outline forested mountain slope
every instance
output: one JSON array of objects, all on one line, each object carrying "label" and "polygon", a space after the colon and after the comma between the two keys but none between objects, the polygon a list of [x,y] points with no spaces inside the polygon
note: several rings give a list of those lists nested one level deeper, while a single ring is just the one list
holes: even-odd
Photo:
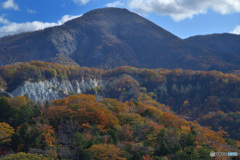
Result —
[{"label": "forested mountain slope", "polygon": [[[122,102],[128,101],[137,102],[140,96],[144,98],[144,95],[150,95],[150,98],[159,103],[169,106],[174,113],[188,120],[196,120],[200,123],[206,126],[211,126],[216,131],[223,130],[227,131],[231,138],[239,140],[240,126],[239,120],[240,102],[240,78],[232,74],[226,74],[216,71],[196,71],[177,69],[172,70],[162,69],[139,69],[132,67],[119,67],[112,70],[106,70],[82,67],[70,66],[66,66],[44,62],[38,62],[32,61],[29,63],[24,63],[16,65],[0,67],[0,84],[3,89],[14,96],[26,96],[35,101],[39,101],[43,105],[47,101],[52,102],[52,100],[63,98],[67,96],[82,93],[95,95],[99,101],[104,98],[115,98]],[[219,122],[220,118],[222,123]]]},{"label": "forested mountain slope", "polygon": [[[211,159],[209,154],[211,150],[218,151],[222,151],[239,152],[239,141],[223,138],[226,134],[223,130],[215,132],[208,128],[202,127],[196,122],[190,122],[172,113],[169,107],[159,103],[152,99],[150,94],[142,93],[133,101],[120,102],[115,99],[110,99],[106,98],[99,100],[96,96],[83,94],[70,96],[62,99],[56,100],[51,103],[47,103],[42,107],[34,103],[26,97],[22,96],[9,99],[4,98],[0,98],[1,112],[0,126],[2,134],[0,138],[0,154],[7,156],[3,160],[28,158],[37,159],[84,159],[82,160],[95,159],[99,160],[106,159],[116,160],[155,159]],[[8,155],[9,150],[13,150],[17,154]]]},{"label": "forested mountain slope", "polygon": [[214,34],[197,36],[193,36],[186,39],[185,40],[186,42],[198,44],[208,48],[214,50],[218,52],[232,53],[240,55],[240,44],[239,46],[240,41],[240,36],[235,34],[223,33],[225,34]]}]

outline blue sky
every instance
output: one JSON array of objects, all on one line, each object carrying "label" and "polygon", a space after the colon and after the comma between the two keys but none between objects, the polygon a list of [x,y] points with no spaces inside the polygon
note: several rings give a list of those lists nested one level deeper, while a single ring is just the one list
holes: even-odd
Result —
[{"label": "blue sky", "polygon": [[81,15],[93,9],[107,7],[115,7],[126,8],[141,15],[142,16],[152,21],[163,28],[180,37],[181,38],[186,38],[190,36],[207,34],[218,33],[229,33],[240,34],[240,0],[118,0],[43,0],[0,0],[0,37],[10,34],[14,34],[28,31],[32,31],[62,24],[66,21]]}]

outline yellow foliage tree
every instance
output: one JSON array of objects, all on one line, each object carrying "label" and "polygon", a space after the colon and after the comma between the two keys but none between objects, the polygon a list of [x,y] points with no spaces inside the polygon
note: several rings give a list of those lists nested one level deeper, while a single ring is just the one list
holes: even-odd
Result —
[{"label": "yellow foliage tree", "polygon": [[14,130],[15,129],[8,124],[4,122],[2,123],[0,123],[0,144],[4,144],[10,142],[11,140],[12,135],[15,133]]},{"label": "yellow foliage tree", "polygon": [[12,154],[2,159],[5,160],[53,160],[53,158],[47,157],[42,156],[44,155],[32,154],[28,153],[28,154],[21,152],[20,152],[16,154]]},{"label": "yellow foliage tree", "polygon": [[94,145],[87,150],[89,150],[93,153],[94,157],[95,160],[126,160],[126,158],[123,158],[124,152],[125,151],[121,151],[119,148],[112,144],[97,144],[99,145]]}]

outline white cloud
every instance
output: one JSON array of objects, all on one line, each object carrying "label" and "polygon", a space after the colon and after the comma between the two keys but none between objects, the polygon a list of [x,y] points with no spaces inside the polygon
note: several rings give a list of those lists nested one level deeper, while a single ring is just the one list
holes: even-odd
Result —
[{"label": "white cloud", "polygon": [[[172,17],[175,21],[179,21],[183,20],[187,18],[191,18],[195,15],[207,13],[209,9],[213,10],[218,13],[223,14],[228,14],[236,12],[240,12],[240,0],[129,0],[125,3],[125,7],[126,7],[135,11],[139,13],[156,13],[160,15],[167,15]],[[112,4],[118,4],[122,5],[122,3],[117,3],[120,1],[115,1],[117,2]]]},{"label": "white cloud", "polygon": [[27,8],[27,12],[32,14],[36,14],[36,12],[37,11],[33,10]]},{"label": "white cloud", "polygon": [[3,8],[6,9],[10,9],[19,10],[19,8],[17,4],[13,2],[15,1],[13,0],[8,0],[2,4]]},{"label": "white cloud", "polygon": [[115,2],[106,4],[107,7],[123,7],[125,4],[123,2],[117,1]]},{"label": "white cloud", "polygon": [[73,16],[69,15],[65,15],[61,18],[62,19],[58,21],[58,25],[61,25],[66,22],[75,18],[82,16],[82,15]]},{"label": "white cloud", "polygon": [[8,20],[3,17],[0,17],[0,24],[8,24],[10,22]]},{"label": "white cloud", "polygon": [[32,31],[42,29],[49,27],[51,27],[57,25],[56,23],[45,23],[37,21],[32,21],[34,22],[18,23],[9,23],[9,24],[4,26],[0,28],[0,36],[2,36],[8,34],[14,34],[22,32]]},{"label": "white cloud", "polygon": [[235,34],[239,34],[240,36],[240,25],[236,26],[235,28],[231,33]]},{"label": "white cloud", "polygon": [[71,0],[76,4],[84,5],[86,4],[91,0]]},{"label": "white cloud", "polygon": [[50,27],[61,25],[67,21],[75,18],[80,16],[75,16],[65,15],[56,23],[43,22],[37,21],[21,23],[10,22],[2,17],[0,17],[0,23],[2,23],[5,25],[1,27],[0,28],[0,37],[10,34],[16,34],[18,33],[31,31],[40,30],[45,28]]}]

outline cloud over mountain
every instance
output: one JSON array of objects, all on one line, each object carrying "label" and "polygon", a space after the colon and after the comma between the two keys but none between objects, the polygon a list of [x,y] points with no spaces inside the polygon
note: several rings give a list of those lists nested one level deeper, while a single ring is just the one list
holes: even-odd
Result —
[{"label": "cloud over mountain", "polygon": [[65,15],[56,23],[57,22],[45,22],[37,21],[21,23],[10,22],[6,19],[4,17],[0,17],[0,23],[4,24],[4,26],[0,27],[0,37],[10,34],[17,34],[17,33],[33,31],[43,29],[49,27],[51,27],[61,25],[67,21],[75,18],[81,16],[79,15],[77,16]]},{"label": "cloud over mountain", "polygon": [[[195,15],[207,13],[208,10],[213,10],[218,13],[223,14],[228,14],[236,12],[240,12],[240,1],[238,0],[200,0],[202,1],[196,0],[126,0],[128,1],[124,1],[125,6],[135,11],[142,13],[156,13],[162,15],[167,15],[172,17],[175,21],[179,21],[183,20],[187,18],[191,18]],[[117,1],[109,4],[115,5],[119,4],[122,6],[123,2],[119,1]]]},{"label": "cloud over mountain", "polygon": [[240,34],[240,25],[236,26],[235,29],[230,33],[236,34]]}]

